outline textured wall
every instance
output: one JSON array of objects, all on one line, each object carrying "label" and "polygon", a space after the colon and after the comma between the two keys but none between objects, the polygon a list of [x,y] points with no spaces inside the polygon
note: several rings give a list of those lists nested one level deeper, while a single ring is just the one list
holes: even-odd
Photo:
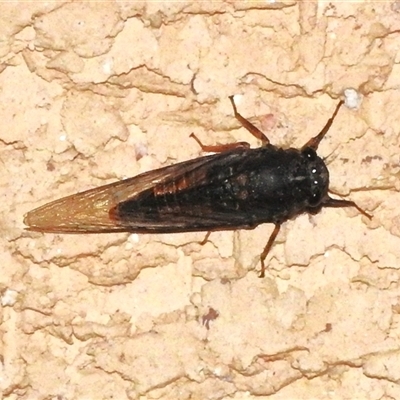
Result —
[{"label": "textured wall", "polygon": [[[400,398],[400,299],[399,129],[400,119],[400,2],[268,2],[264,1],[128,2],[0,2],[0,226],[1,350],[3,398],[11,399],[250,399],[268,395],[268,399],[365,399]],[[56,235],[24,231],[23,216],[27,211],[54,199],[203,154],[189,134],[193,132],[207,145],[242,140],[260,144],[234,120],[228,96],[237,93],[239,111],[264,130],[274,145],[300,147],[324,125],[346,88],[355,88],[362,99],[358,108],[343,107],[318,152],[329,165],[333,193],[352,200],[374,215],[372,222],[352,209],[326,209],[316,216],[303,215],[285,224],[269,256],[266,278],[258,279],[259,256],[273,227],[265,224],[252,231],[214,232],[202,247],[203,233],[167,235]]]}]

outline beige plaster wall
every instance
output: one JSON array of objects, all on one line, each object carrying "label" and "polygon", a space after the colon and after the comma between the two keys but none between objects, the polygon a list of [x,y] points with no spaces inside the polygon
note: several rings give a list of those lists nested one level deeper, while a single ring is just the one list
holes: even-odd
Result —
[{"label": "beige plaster wall", "polygon": [[[400,398],[399,261],[400,257],[399,166],[400,95],[400,2],[275,2],[271,1],[131,2],[14,2],[0,2],[0,185],[1,391],[5,399],[379,399]],[[22,220],[26,211],[57,198],[203,154],[189,134],[193,132],[208,145],[243,140],[259,145],[233,118],[228,95],[243,94],[238,103],[239,111],[263,129],[275,145],[299,147],[322,128],[346,88],[356,88],[362,100],[359,109],[343,108],[319,151],[329,164],[332,192],[357,202],[375,217],[370,221],[354,210],[327,209],[315,216],[303,215],[284,226],[268,259],[267,277],[258,279],[259,256],[273,227],[265,224],[252,231],[217,232],[202,246],[203,233],[167,235],[60,235],[26,232]]]}]

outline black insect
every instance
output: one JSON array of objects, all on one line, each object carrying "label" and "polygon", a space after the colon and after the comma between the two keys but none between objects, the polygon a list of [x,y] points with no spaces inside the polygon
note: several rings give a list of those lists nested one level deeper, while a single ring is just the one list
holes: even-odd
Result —
[{"label": "black insect", "polygon": [[332,116],[318,135],[312,138],[300,149],[282,149],[270,144],[269,139],[256,127],[238,113],[232,96],[230,97],[235,117],[246,129],[262,142],[262,147],[251,149],[247,142],[213,146],[205,146],[192,134],[201,147],[203,151],[216,153],[144,173],[134,177],[59,199],[29,212],[23,221],[31,230],[56,233],[100,233],[105,232],[172,233],[194,231],[205,231],[251,229],[262,223],[274,223],[275,227],[261,255],[261,277],[265,272],[265,259],[276,237],[283,222],[305,212],[313,214],[318,213],[322,207],[354,207],[367,217],[372,218],[352,201],[331,198],[328,193],[329,185],[329,172],[324,162],[316,153],[319,144],[329,129],[343,102],[339,102]]}]

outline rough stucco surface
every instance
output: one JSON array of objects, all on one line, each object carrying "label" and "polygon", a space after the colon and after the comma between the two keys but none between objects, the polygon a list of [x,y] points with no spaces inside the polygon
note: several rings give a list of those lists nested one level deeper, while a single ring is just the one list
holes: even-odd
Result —
[{"label": "rough stucco surface", "polygon": [[[400,225],[399,202],[400,6],[397,1],[365,3],[309,2],[129,2],[0,2],[0,128],[1,374],[0,385],[4,399],[263,399],[400,399]],[[56,235],[24,231],[23,215],[33,208],[60,197],[203,154],[190,135],[193,131],[206,144],[248,141],[253,147],[260,144],[234,120],[228,96],[241,93],[238,110],[265,131],[275,145],[299,147],[323,127],[346,88],[355,88],[363,98],[358,110],[343,107],[318,152],[329,164],[332,192],[355,201],[375,217],[370,221],[352,209],[326,209],[316,216],[303,215],[285,224],[269,256],[266,278],[258,279],[259,256],[273,228],[268,224],[251,231],[213,233],[202,247],[203,233],[167,235]]]}]

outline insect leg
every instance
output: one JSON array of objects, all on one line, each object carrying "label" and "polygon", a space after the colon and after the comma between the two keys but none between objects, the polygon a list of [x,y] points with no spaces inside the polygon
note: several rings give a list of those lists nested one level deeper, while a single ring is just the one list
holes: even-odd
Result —
[{"label": "insect leg", "polygon": [[205,236],[203,240],[200,242],[200,246],[201,244],[202,246],[206,244],[210,235],[211,235],[211,231],[208,231]]},{"label": "insect leg", "polygon": [[240,142],[224,144],[214,145],[204,145],[197,136],[193,133],[191,133],[190,137],[194,139],[199,145],[204,152],[222,152],[227,150],[231,150],[237,148],[250,148],[250,144],[246,142]]},{"label": "insect leg", "polygon": [[274,230],[270,236],[268,241],[260,257],[261,263],[261,272],[259,277],[261,278],[265,277],[265,262],[264,264],[265,259],[269,252],[278,234],[281,226],[281,224],[275,224]]},{"label": "insect leg", "polygon": [[318,135],[310,139],[302,148],[303,151],[306,148],[311,148],[315,150],[316,151],[318,147],[319,144],[330,128],[340,108],[344,102],[345,101],[341,100],[336,107],[336,108],[333,114],[324,127]]},{"label": "insect leg", "polygon": [[266,135],[249,121],[242,116],[242,115],[237,112],[237,110],[236,106],[234,102],[234,96],[229,96],[229,98],[233,107],[234,113],[235,118],[240,122],[242,126],[248,130],[251,134],[261,141],[264,146],[270,143],[270,142]]},{"label": "insect leg", "polygon": [[322,202],[323,207],[339,208],[346,207],[353,207],[357,209],[362,215],[364,215],[370,219],[372,219],[372,216],[365,211],[356,204],[355,202],[346,200],[339,199],[335,199],[328,197]]}]

